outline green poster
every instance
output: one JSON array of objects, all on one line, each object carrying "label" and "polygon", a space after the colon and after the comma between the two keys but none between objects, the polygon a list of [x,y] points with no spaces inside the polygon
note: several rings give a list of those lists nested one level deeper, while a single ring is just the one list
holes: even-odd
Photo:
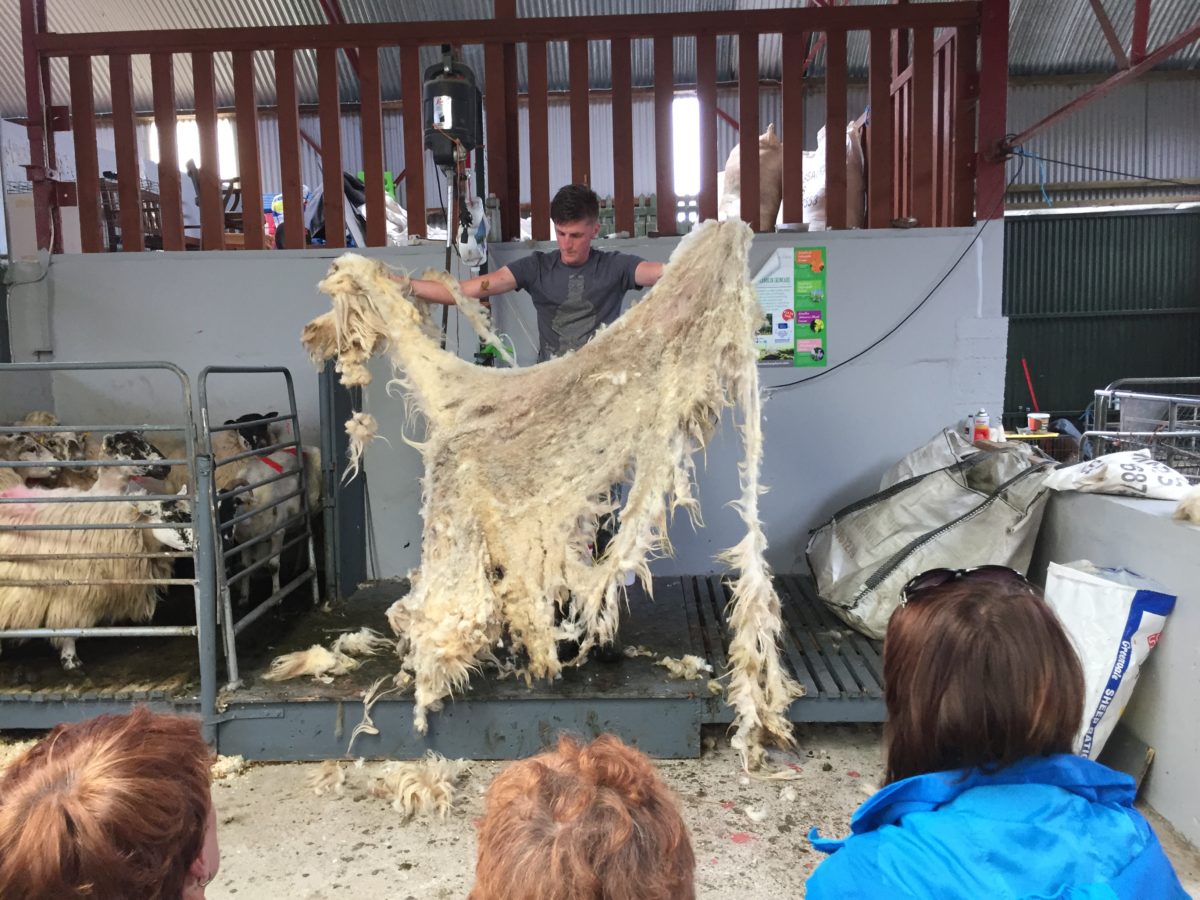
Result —
[{"label": "green poster", "polygon": [[826,363],[826,302],[826,247],[821,247],[795,248],[793,259],[794,265],[794,293],[793,304],[795,344],[793,365],[797,367],[824,367]]}]

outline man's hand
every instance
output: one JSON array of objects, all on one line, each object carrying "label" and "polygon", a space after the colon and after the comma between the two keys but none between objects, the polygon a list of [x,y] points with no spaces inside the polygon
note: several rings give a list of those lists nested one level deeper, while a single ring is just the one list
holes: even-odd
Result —
[{"label": "man's hand", "polygon": [[654,285],[662,276],[664,269],[664,264],[660,262],[646,261],[641,261],[635,269],[635,283],[640,287],[649,287]]}]

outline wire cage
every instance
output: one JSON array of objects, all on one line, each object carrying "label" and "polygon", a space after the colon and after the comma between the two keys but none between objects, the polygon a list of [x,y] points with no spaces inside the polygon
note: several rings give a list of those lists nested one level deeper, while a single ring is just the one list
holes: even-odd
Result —
[{"label": "wire cage", "polygon": [[1138,378],[1122,379],[1095,393],[1095,430],[1086,432],[1083,438],[1091,442],[1093,455],[1138,449],[1149,449],[1154,459],[1172,467],[1194,483],[1200,483],[1200,376],[1169,378]]}]

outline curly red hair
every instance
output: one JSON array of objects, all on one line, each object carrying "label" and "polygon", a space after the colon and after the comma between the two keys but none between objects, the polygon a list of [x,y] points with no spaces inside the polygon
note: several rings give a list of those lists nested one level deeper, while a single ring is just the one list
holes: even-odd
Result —
[{"label": "curly red hair", "polygon": [[608,734],[586,745],[564,735],[555,750],[513,764],[495,778],[487,793],[485,815],[479,826],[476,880],[468,900],[693,900],[694,857],[689,836],[670,789],[663,782],[646,756]]},{"label": "curly red hair", "polygon": [[0,778],[0,897],[10,900],[62,900],[87,897],[91,900],[179,900],[192,861],[200,854],[211,804],[210,783],[211,750],[202,738],[197,719],[155,714],[141,707],[126,715],[105,715],[84,722],[57,726],[47,737],[15,760]]}]

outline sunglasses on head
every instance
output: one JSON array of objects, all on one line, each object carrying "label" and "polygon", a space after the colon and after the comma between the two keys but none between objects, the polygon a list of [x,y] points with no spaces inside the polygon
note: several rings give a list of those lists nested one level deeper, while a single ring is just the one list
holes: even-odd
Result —
[{"label": "sunglasses on head", "polygon": [[1033,591],[1034,587],[1024,575],[1008,567],[997,565],[985,565],[966,569],[935,568],[917,575],[904,585],[900,593],[902,606],[921,599],[922,594],[951,583],[960,581],[971,582],[983,582],[1004,585],[1021,585]]}]

